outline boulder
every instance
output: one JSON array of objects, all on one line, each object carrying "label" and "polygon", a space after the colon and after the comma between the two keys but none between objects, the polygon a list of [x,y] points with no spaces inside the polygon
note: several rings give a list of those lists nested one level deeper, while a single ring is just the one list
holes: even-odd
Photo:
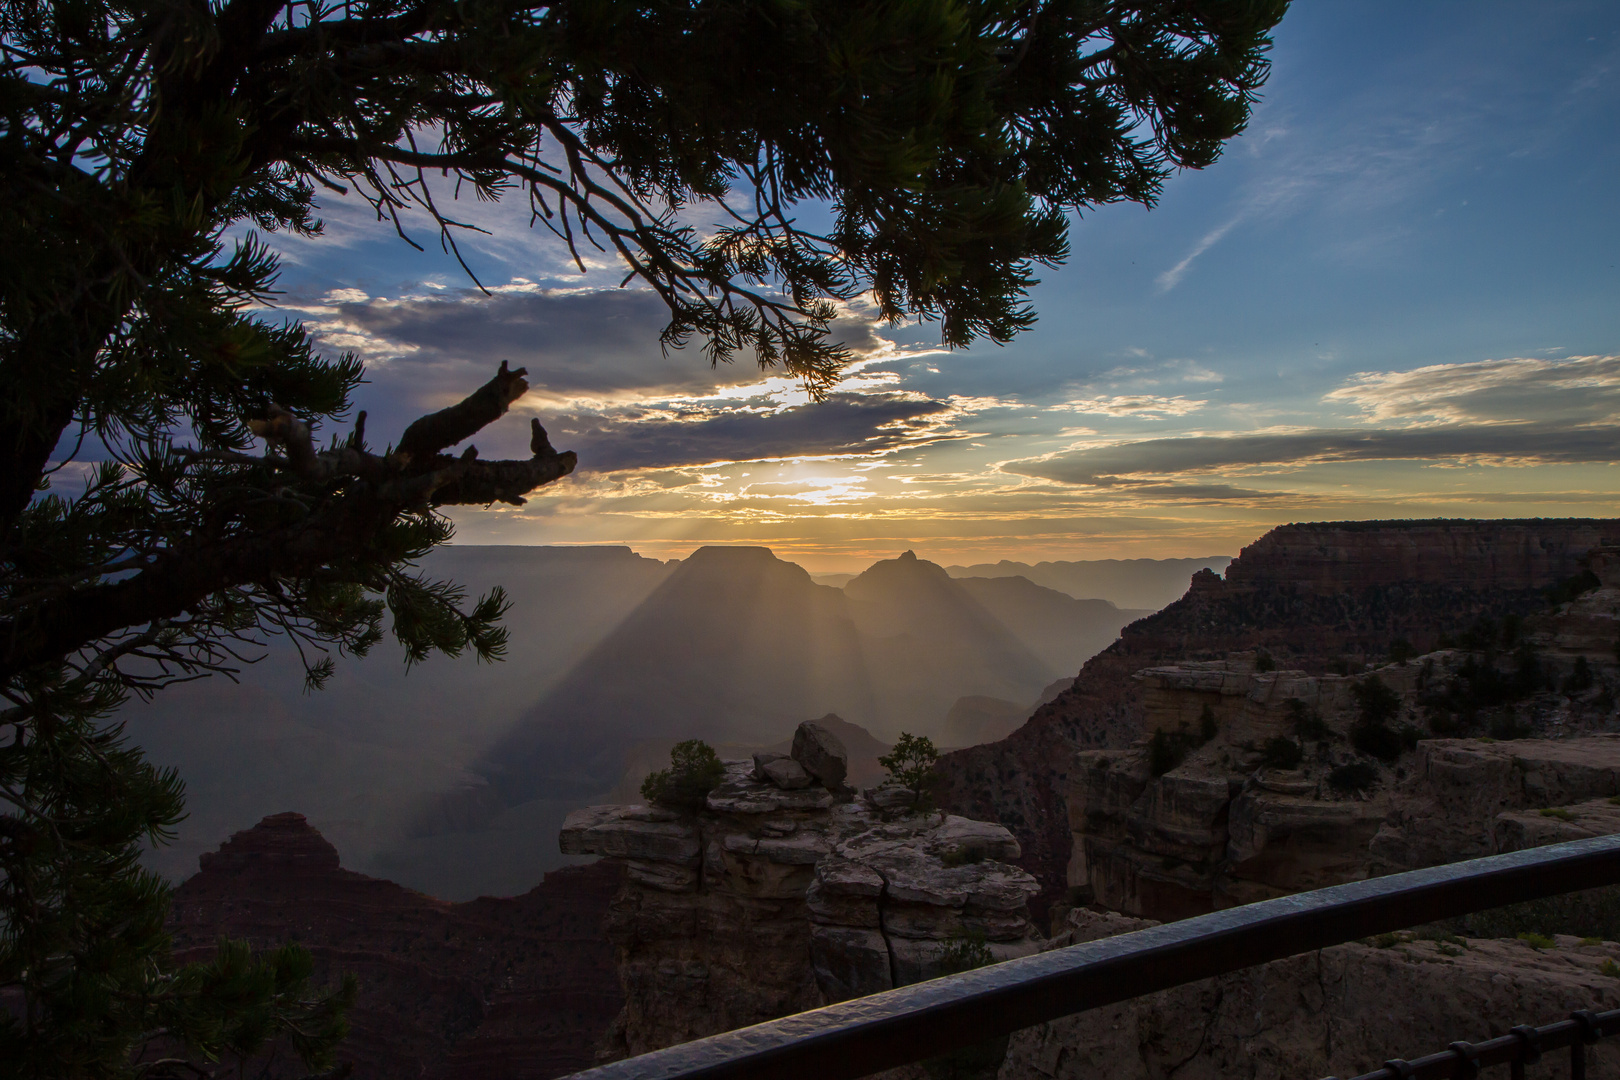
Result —
[{"label": "boulder", "polygon": [[751,775],[754,780],[762,782],[768,782],[768,777],[765,771],[765,766],[772,761],[788,759],[788,755],[773,751],[759,751],[752,753],[753,767]]},{"label": "boulder", "polygon": [[811,929],[811,963],[817,985],[828,1002],[833,1003],[893,988],[889,947],[883,934],[875,929],[817,925]]},{"label": "boulder", "polygon": [[830,791],[842,791],[848,771],[848,754],[841,740],[826,727],[814,721],[806,721],[799,725],[794,735],[791,757]]},{"label": "boulder", "polygon": [[795,790],[809,787],[815,780],[797,761],[785,756],[765,763],[762,769],[765,779],[777,787],[786,790]]}]

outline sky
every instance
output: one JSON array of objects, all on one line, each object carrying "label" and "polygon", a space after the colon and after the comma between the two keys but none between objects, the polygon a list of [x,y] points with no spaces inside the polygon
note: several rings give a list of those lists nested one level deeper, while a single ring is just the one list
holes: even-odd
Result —
[{"label": "sky", "polygon": [[1156,208],[1105,206],[1072,222],[1070,259],[1032,291],[1039,323],[1007,345],[940,350],[935,326],[881,326],[857,303],[837,327],[858,358],[829,400],[812,404],[795,382],[742,362],[712,370],[699,349],[662,353],[663,307],[604,260],[581,274],[517,206],[460,203],[451,212],[492,231],[463,245],[484,294],[417,222],[418,252],[352,200],[324,199],[325,236],[269,238],[284,259],[276,317],[303,318],[325,349],[358,351],[370,378],[357,397],[374,443],[483,383],[503,359],[528,368],[532,389],[507,418],[474,439],[483,457],[525,457],[531,414],[581,460],[576,475],[535,493],[524,508],[457,509],[458,543],[627,544],[649,557],[683,557],[702,543],[762,544],[816,572],[854,570],[907,549],[940,563],[1229,555],[1281,522],[1371,518],[1617,516],[1620,488],[1620,4],[1301,0],[1276,31],[1272,75],[1248,129],[1210,169],[1173,176]]}]

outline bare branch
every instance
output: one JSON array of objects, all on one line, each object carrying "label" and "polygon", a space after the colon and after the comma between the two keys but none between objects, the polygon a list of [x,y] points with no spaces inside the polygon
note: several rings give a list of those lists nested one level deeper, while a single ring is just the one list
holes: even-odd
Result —
[{"label": "bare branch", "polygon": [[505,414],[512,403],[527,392],[526,369],[509,370],[507,362],[503,360],[495,377],[459,403],[417,420],[406,429],[394,454],[407,462],[427,458],[470,437]]}]

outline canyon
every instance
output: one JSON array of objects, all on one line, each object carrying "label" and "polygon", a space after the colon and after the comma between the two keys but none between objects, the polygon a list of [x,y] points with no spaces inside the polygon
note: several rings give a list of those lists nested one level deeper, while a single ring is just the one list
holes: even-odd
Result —
[{"label": "canyon", "polygon": [[[740,754],[779,742],[802,720],[833,712],[889,741],[904,729],[956,747],[1004,737],[1139,612],[1041,587],[1019,577],[961,578],[917,557],[883,560],[835,589],[816,583],[802,568],[758,547],[702,548],[678,563],[646,559],[625,548],[452,547],[434,551],[422,568],[480,595],[500,585],[510,601],[508,658],[493,666],[439,657],[406,671],[397,645],[385,640],[367,658],[346,658],[322,692],[305,695],[299,654],[284,638],[268,637],[262,661],[244,665],[236,679],[186,683],[126,710],[131,731],[155,761],[178,767],[187,780],[190,815],[172,845],[153,850],[147,865],[179,882],[222,837],[289,806],[305,812],[353,868],[449,899],[517,894],[566,861],[552,842],[568,810],[638,784],[647,767],[683,738],[700,737]],[[1140,573],[1165,572],[1150,560]]]},{"label": "canyon", "polygon": [[1194,574],[1185,597],[1160,612],[1126,626],[1117,642],[1085,663],[1074,683],[1004,740],[947,754],[939,764],[941,805],[962,816],[998,821],[1013,831],[1024,853],[1017,863],[1036,877],[1044,889],[1032,906],[1041,917],[1068,894],[1073,847],[1070,800],[1081,750],[1126,751],[1150,733],[1148,680],[1136,678],[1145,668],[1224,662],[1245,653],[1251,667],[1262,650],[1274,666],[1318,677],[1340,672],[1364,672],[1402,641],[1418,654],[1436,650],[1445,636],[1461,634],[1479,621],[1528,616],[1546,607],[1544,590],[1583,572],[1586,556],[1610,537],[1620,537],[1620,522],[1584,519],[1519,521],[1357,522],[1282,525],[1244,548],[1223,577],[1204,570]]},{"label": "canyon", "polygon": [[602,916],[620,884],[620,869],[608,863],[557,869],[524,895],[451,904],[341,867],[337,851],[298,813],[279,813],[235,835],[200,860],[200,870],[175,892],[169,925],[177,961],[207,960],[220,936],[242,939],[261,949],[295,941],[312,952],[317,986],[332,983],[345,972],[357,974],[361,987],[341,1056],[361,1076],[389,1080],[546,1080],[593,1065],[596,1049],[623,1003]]},{"label": "canyon", "polygon": [[[415,1054],[427,1076],[547,1076],[972,966],[1273,896],[1438,863],[1620,830],[1620,546],[1620,521],[1293,524],[1248,545],[1223,577],[1201,570],[1180,601],[1131,625],[1004,740],[943,755],[932,808],[881,775],[875,759],[889,744],[832,714],[748,755],[728,747],[719,784],[695,807],[648,806],[621,775],[611,803],[573,806],[554,834],[563,857],[599,861],[551,872],[531,894],[450,904],[340,868],[336,851],[295,814],[268,819],[209,854],[176,899],[176,942],[197,956],[220,930],[265,944],[298,938],[314,946],[323,974],[356,969],[371,988],[356,1015],[355,1056],[386,1076]],[[1612,897],[1585,907],[1498,917],[1340,946],[1032,1028],[1010,1039],[1001,1080],[1076,1080],[1105,1071],[1130,1077],[1353,1075],[1389,1056],[1497,1034],[1496,1020],[1544,1022],[1576,1008],[1620,1005]],[[938,571],[892,559],[849,603]],[[802,742],[808,728],[839,762],[830,772]],[[1592,1059],[1596,1075],[1617,1075],[1620,1059],[1606,1048]],[[997,716],[990,696],[955,708]],[[1392,1015],[1389,1001],[1426,1001]]]}]

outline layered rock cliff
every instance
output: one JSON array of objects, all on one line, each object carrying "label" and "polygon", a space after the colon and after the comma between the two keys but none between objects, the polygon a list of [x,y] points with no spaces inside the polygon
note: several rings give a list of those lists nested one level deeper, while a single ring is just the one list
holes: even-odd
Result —
[{"label": "layered rock cliff", "polygon": [[1035,712],[1024,726],[999,743],[959,750],[940,761],[940,803],[961,815],[1002,822],[1014,832],[1024,852],[1018,864],[1036,876],[1044,890],[1033,906],[1040,911],[1065,893],[1071,844],[1069,799],[1076,751],[1088,749],[1126,750],[1149,731],[1148,685],[1134,677],[1145,668],[1224,659],[1263,650],[1279,666],[1319,678],[1337,671],[1360,672],[1402,641],[1425,653],[1484,618],[1527,615],[1546,606],[1542,590],[1578,574],[1593,547],[1620,534],[1620,520],[1531,520],[1525,521],[1361,522],[1281,526],[1244,549],[1223,578],[1208,571],[1195,575],[1186,596],[1163,611],[1124,628],[1120,641],[1085,664],[1071,689]]},{"label": "layered rock cliff", "polygon": [[271,815],[200,858],[201,870],[176,890],[170,924],[178,960],[204,959],[222,934],[263,947],[295,941],[309,948],[316,962],[316,980],[324,983],[350,971],[360,976],[360,996],[350,1015],[351,1033],[339,1054],[360,1077],[391,1078],[545,1080],[591,1066],[597,1044],[622,1005],[613,970],[613,954],[603,929],[603,915],[619,884],[620,868],[607,864],[565,868],[548,874],[540,885],[522,896],[451,904],[340,867],[336,850],[297,813]]},{"label": "layered rock cliff", "polygon": [[648,806],[598,806],[571,814],[560,837],[564,852],[601,855],[626,867],[626,884],[614,899],[607,929],[616,947],[626,1009],[614,1032],[616,1055],[634,1054],[935,976],[971,953],[1000,960],[1033,952],[1040,946],[1025,903],[1039,889],[1031,876],[1006,863],[1020,854],[1016,842],[1005,828],[938,812],[920,813],[907,808],[909,792],[877,788],[851,800],[819,785],[786,790],[758,775],[752,762],[733,762],[701,811],[690,815]]},{"label": "layered rock cliff", "polygon": [[[1258,1078],[1352,1076],[1370,1072],[1392,1057],[1415,1057],[1443,1050],[1454,1040],[1480,1041],[1506,1034],[1511,1024],[1551,1024],[1577,1009],[1603,1010],[1620,1006],[1620,980],[1608,973],[1620,958],[1620,944],[1559,936],[1544,943],[1401,934],[1309,953],[1033,1027],[1013,1035],[999,1080],[1224,1080],[1233,1076]],[[1065,934],[1053,940],[1054,947],[1130,931],[1148,923],[1078,911]],[[1587,1049],[1588,1076],[1620,1077],[1620,1049],[1607,1040]],[[1561,1062],[1540,1068],[1556,1074]]]},{"label": "layered rock cliff", "polygon": [[[1123,751],[1081,750],[1070,775],[1069,802],[1073,846],[1068,872],[1077,896],[1131,914],[1173,918],[1300,890],[1604,831],[1620,821],[1620,809],[1602,800],[1620,793],[1620,736],[1599,733],[1620,727],[1615,695],[1620,679],[1614,645],[1620,638],[1620,564],[1602,548],[1588,561],[1597,572],[1584,593],[1530,619],[1471,629],[1469,649],[1445,649],[1348,676],[1257,669],[1255,655],[1145,668],[1134,676],[1149,737]],[[1480,734],[1482,738],[1431,738],[1435,734]]]}]

